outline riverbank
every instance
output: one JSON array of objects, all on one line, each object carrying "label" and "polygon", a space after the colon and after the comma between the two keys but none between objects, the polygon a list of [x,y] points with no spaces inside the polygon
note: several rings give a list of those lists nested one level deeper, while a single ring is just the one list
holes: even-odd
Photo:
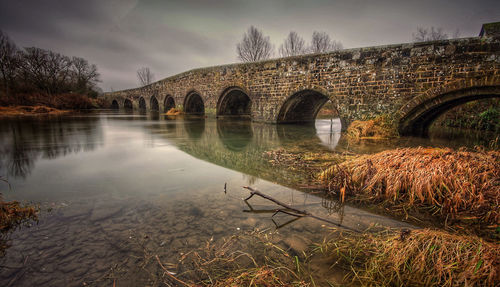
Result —
[{"label": "riverbank", "polygon": [[341,201],[345,200],[379,205],[395,214],[407,217],[412,214],[423,221],[433,220],[441,222],[443,226],[456,226],[468,231],[470,226],[479,236],[485,233],[494,236],[500,217],[500,152],[496,151],[474,150],[453,150],[449,148],[420,148],[404,148],[386,151],[370,155],[362,155],[342,163],[333,165],[319,174],[318,179],[322,181],[328,193],[337,195]]},{"label": "riverbank", "polygon": [[61,110],[41,105],[35,106],[16,106],[0,107],[0,117],[23,116],[46,116],[63,115],[73,112],[69,110]]},{"label": "riverbank", "polygon": [[[414,216],[421,221],[432,220],[445,229],[431,228],[395,230],[374,228],[360,233],[336,229],[321,242],[312,243],[301,252],[268,242],[266,246],[273,246],[284,253],[274,255],[272,262],[253,260],[253,266],[239,269],[235,272],[220,273],[217,269],[206,273],[204,279],[192,284],[201,284],[205,286],[222,286],[255,282],[266,282],[274,286],[315,286],[319,284],[345,284],[379,286],[398,286],[408,284],[416,286],[496,286],[500,280],[500,249],[498,233],[500,190],[500,152],[493,150],[458,150],[420,147],[390,150],[370,155],[297,153],[281,149],[264,153],[272,164],[281,168],[302,169],[306,177],[322,169],[312,181],[321,181],[328,197],[336,197],[338,201],[378,206],[396,216]],[[331,272],[342,270],[344,277],[338,281],[320,281],[314,274],[324,266]],[[215,265],[213,255],[206,255],[202,260]],[[216,281],[206,279],[218,274]]]},{"label": "riverbank", "polygon": [[427,148],[402,148],[366,155],[356,155],[352,153],[315,153],[281,149],[269,151],[264,154],[275,167],[287,169],[300,169],[307,179],[310,190],[331,199],[353,204],[381,214],[389,213],[393,216],[423,226],[462,230],[488,237],[498,237],[496,229],[500,218],[500,152],[496,150],[473,149]]},{"label": "riverbank", "polygon": [[35,93],[22,93],[11,95],[0,94],[0,107],[8,108],[11,107],[35,107],[40,106],[60,110],[83,110],[101,108],[109,108],[111,104],[100,98],[92,98],[84,94],[72,93],[53,94],[39,93],[33,92]]},{"label": "riverbank", "polygon": [[[5,251],[9,246],[8,240],[8,236],[9,232],[14,230],[20,226],[24,224],[28,224],[33,221],[37,220],[38,209],[36,207],[27,205],[23,205],[17,201],[5,201],[3,198],[2,193],[0,193],[0,255],[3,255]],[[0,182],[4,182],[8,186],[7,180],[0,178]]]},{"label": "riverbank", "polygon": [[500,251],[498,244],[485,241],[479,237],[459,235],[434,229],[399,230],[367,230],[361,233],[335,230],[322,241],[308,244],[296,243],[292,240],[281,240],[277,232],[255,231],[224,238],[216,242],[208,241],[205,246],[183,254],[177,263],[173,264],[165,262],[152,250],[145,250],[144,258],[152,258],[162,272],[157,275],[150,273],[156,282],[162,282],[167,285],[184,286],[356,286],[465,286],[496,286],[500,279],[499,266]]}]

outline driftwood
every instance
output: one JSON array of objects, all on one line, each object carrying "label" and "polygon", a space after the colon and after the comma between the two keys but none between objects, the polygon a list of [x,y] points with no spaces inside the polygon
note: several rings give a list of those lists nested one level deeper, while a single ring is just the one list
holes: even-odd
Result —
[{"label": "driftwood", "polygon": [[359,231],[330,220],[328,219],[317,216],[305,210],[300,210],[293,207],[287,204],[277,200],[253,188],[248,186],[242,187],[250,191],[250,196],[243,200],[250,206],[247,201],[256,195],[273,202],[278,205],[286,209],[277,209],[273,210],[274,212],[273,216],[281,212],[292,216],[299,217],[310,217],[336,226],[356,232],[360,232]]}]

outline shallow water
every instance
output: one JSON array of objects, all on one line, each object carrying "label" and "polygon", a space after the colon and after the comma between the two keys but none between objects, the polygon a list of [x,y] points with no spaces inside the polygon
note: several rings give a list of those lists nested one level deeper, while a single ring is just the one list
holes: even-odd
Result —
[{"label": "shallow water", "polygon": [[[145,249],[154,250],[165,262],[175,262],[181,253],[203,246],[208,241],[256,229],[273,231],[290,220],[288,216],[276,216],[271,221],[271,214],[242,212],[249,207],[241,200],[249,194],[242,186],[250,185],[280,200],[329,219],[351,229],[362,230],[373,224],[396,227],[410,227],[405,223],[348,206],[339,207],[318,197],[289,188],[301,177],[300,173],[273,167],[263,155],[266,151],[282,147],[299,147],[305,151],[352,150],[359,152],[373,152],[395,146],[433,145],[438,146],[449,146],[457,143],[437,137],[426,139],[405,138],[389,143],[368,143],[351,147],[340,138],[340,124],[338,120],[318,120],[315,126],[270,125],[238,121],[219,121],[207,119],[169,119],[162,116],[105,112],[77,116],[50,119],[5,119],[0,121],[0,174],[9,180],[12,190],[2,185],[4,198],[39,203],[42,210],[39,222],[28,228],[22,228],[10,234],[10,247],[0,262],[0,286],[56,286],[109,285],[109,278],[119,278],[119,286],[141,286],[150,284],[147,274],[139,267]],[[285,245],[292,239],[305,245],[330,233],[328,224],[304,218],[277,229]],[[252,206],[257,209],[274,209],[274,205],[262,199],[252,198]],[[464,143],[472,146],[476,143],[472,140]]]}]

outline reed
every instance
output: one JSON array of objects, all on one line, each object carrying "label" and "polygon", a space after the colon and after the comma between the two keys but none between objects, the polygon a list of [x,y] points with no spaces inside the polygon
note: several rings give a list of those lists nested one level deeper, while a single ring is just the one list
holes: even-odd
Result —
[{"label": "reed", "polygon": [[346,280],[352,280],[363,286],[496,286],[500,280],[500,250],[498,244],[486,242],[475,236],[464,236],[431,229],[421,229],[399,233],[387,230],[376,233],[342,233],[339,237],[317,245],[316,250],[330,257],[334,261],[333,266],[340,267],[349,271]]},{"label": "reed", "polygon": [[357,200],[376,202],[384,201],[394,205],[399,205],[406,209],[416,207],[427,212],[457,219],[489,224],[493,227],[498,226],[500,211],[500,151],[487,151],[478,149],[473,151],[459,150],[454,150],[447,148],[420,148],[404,148],[386,151],[370,155],[364,155],[340,164],[336,164],[319,173],[319,177],[331,192],[339,192],[342,200],[347,196],[352,196]]}]

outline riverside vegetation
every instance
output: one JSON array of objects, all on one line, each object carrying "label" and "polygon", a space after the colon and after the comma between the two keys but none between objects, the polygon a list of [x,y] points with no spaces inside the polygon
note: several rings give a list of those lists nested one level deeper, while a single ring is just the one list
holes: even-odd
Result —
[{"label": "riverside vegetation", "polygon": [[[340,201],[365,206],[411,220],[419,225],[432,227],[423,229],[398,231],[388,230],[362,233],[340,232],[332,239],[317,245],[321,253],[332,258],[332,266],[339,266],[347,271],[346,277],[361,285],[382,286],[418,285],[423,286],[494,286],[500,282],[499,224],[500,204],[500,154],[493,143],[490,150],[478,148],[472,150],[443,148],[402,148],[369,155],[335,154],[332,165],[325,167],[326,163],[320,164],[325,155],[316,155],[315,159],[281,150],[269,152],[271,162],[298,165],[311,167],[316,176],[310,176],[318,182],[322,182],[326,196],[336,198]],[[365,139],[386,139],[394,137],[386,118],[380,117],[374,120],[354,122],[347,131],[347,139],[356,142]]]},{"label": "riverside vegetation", "polygon": [[[61,114],[58,110],[78,110],[110,106],[104,101],[97,98],[101,90],[96,86],[99,81],[99,74],[95,65],[91,64],[85,59],[78,57],[69,57],[52,51],[34,47],[19,49],[16,45],[7,35],[0,30],[0,107],[9,107],[0,110],[0,115],[29,115],[52,114]],[[31,106],[36,107],[31,110],[22,106]]]}]

